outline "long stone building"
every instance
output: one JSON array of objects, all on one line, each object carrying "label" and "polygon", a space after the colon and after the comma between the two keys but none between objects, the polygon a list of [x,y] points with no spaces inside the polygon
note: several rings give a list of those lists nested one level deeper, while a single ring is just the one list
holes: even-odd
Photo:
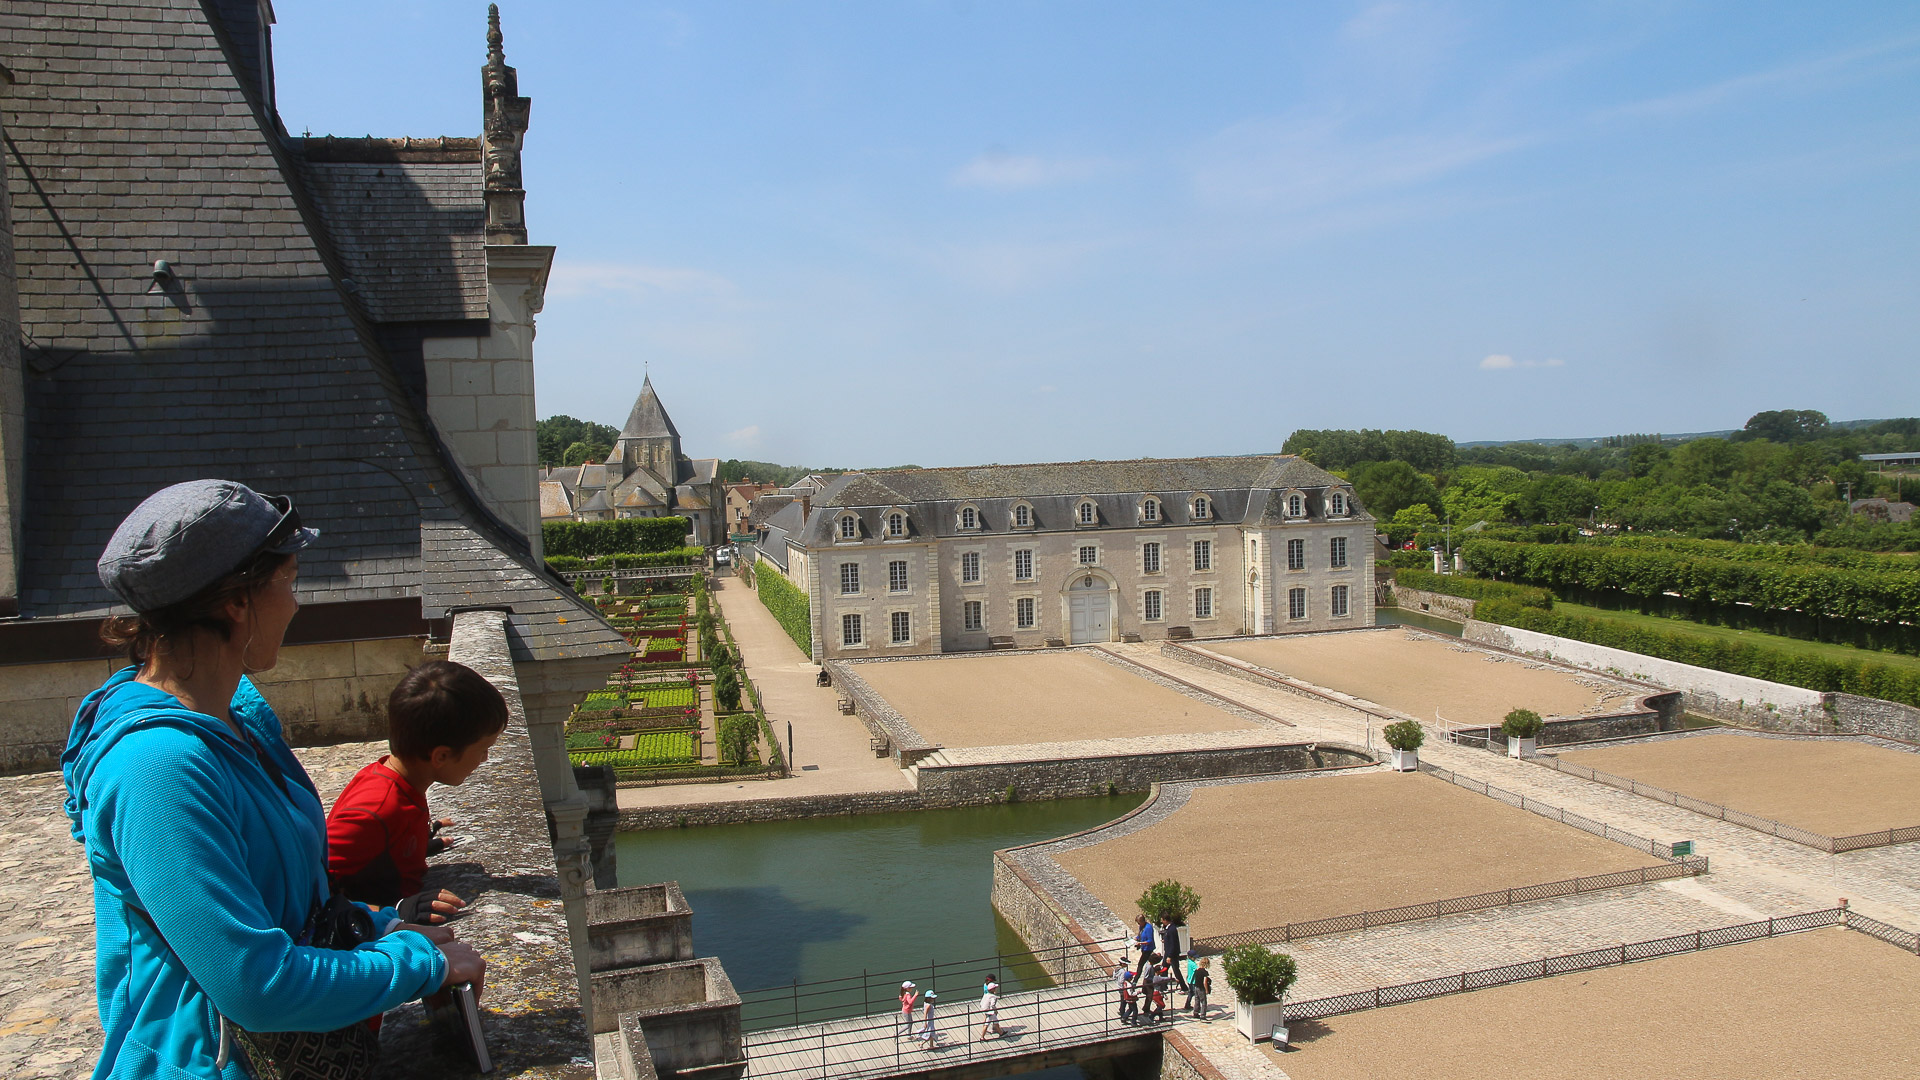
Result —
[{"label": "long stone building", "polygon": [[1374,525],[1346,482],[1295,456],[1259,456],[920,469],[846,474],[810,500],[795,499],[762,525],[758,554],[806,591],[811,600],[815,659],[918,654],[1176,637],[1204,638],[1367,626],[1373,622]]}]

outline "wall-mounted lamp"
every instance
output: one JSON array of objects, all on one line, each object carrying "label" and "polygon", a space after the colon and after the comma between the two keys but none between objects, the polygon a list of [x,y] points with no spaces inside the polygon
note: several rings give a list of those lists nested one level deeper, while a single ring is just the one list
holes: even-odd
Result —
[{"label": "wall-mounted lamp", "polygon": [[163,293],[172,285],[176,278],[175,274],[169,263],[164,260],[156,260],[151,271],[151,284],[146,291],[148,294]]}]

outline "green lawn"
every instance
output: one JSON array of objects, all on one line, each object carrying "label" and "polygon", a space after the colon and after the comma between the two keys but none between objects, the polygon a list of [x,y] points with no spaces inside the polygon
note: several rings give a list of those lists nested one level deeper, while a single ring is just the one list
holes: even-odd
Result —
[{"label": "green lawn", "polygon": [[1555,599],[1553,611],[1612,621],[1649,629],[1761,645],[1814,658],[1836,661],[1869,661],[1908,671],[1920,671],[1920,657],[1887,651],[1865,650],[1846,645],[1811,641],[1633,612],[1587,606]]}]

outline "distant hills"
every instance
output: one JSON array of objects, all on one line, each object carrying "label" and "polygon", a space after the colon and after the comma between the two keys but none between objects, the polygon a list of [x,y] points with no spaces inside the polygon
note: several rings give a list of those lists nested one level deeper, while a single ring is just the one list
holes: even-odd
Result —
[{"label": "distant hills", "polygon": [[[1522,444],[1550,446],[1563,445],[1579,448],[1603,446],[1609,439],[1620,439],[1622,435],[1568,438],[1538,438],[1507,440],[1457,441],[1456,446],[1462,449]],[[1737,428],[1687,433],[1659,433],[1662,441],[1677,442],[1703,438],[1727,438],[1744,430]],[[1862,419],[1830,422],[1829,427],[1837,432],[1883,423],[1884,419]]]}]

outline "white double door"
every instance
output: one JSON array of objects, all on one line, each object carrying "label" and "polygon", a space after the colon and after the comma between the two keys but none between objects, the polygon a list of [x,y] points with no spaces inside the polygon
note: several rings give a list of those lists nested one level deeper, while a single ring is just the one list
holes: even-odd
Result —
[{"label": "white double door", "polygon": [[1106,583],[1098,577],[1087,575],[1074,581],[1069,590],[1070,622],[1070,644],[1109,641],[1111,616],[1109,595]]}]

